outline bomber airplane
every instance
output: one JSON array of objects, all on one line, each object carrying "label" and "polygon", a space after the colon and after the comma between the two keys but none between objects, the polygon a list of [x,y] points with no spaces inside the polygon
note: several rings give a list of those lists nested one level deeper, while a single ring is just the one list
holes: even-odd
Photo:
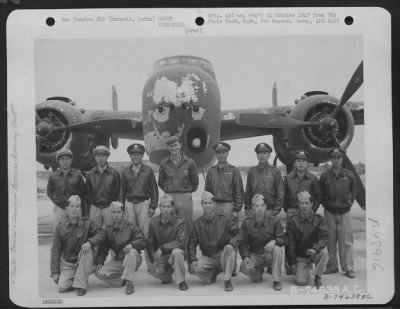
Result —
[{"label": "bomber airplane", "polygon": [[[203,170],[215,162],[215,157],[212,147],[216,142],[221,141],[267,135],[272,135],[277,158],[290,169],[293,165],[295,149],[304,149],[310,153],[310,161],[315,165],[329,161],[328,152],[334,147],[338,146],[346,150],[351,143],[356,125],[364,125],[364,106],[362,102],[348,101],[363,83],[363,66],[362,61],[351,78],[340,99],[321,91],[311,91],[304,94],[294,105],[278,106],[276,98],[276,87],[273,88],[273,106],[232,110],[221,110],[220,94],[215,72],[210,61],[199,57],[189,56],[174,56],[161,59],[155,62],[150,76],[144,86],[142,94],[142,112],[119,111],[117,94],[114,86],[112,92],[113,110],[86,110],[77,106],[75,102],[65,97],[51,97],[36,105],[36,138],[37,160],[47,168],[57,168],[55,153],[61,149],[68,148],[74,153],[73,166],[82,170],[88,170],[96,164],[91,151],[98,145],[111,145],[114,149],[118,147],[118,138],[144,140],[146,150],[151,162],[157,164],[168,154],[167,139],[174,134],[179,137],[183,145],[182,150],[195,161],[198,167]],[[356,178],[357,192],[356,200],[365,209],[365,188],[352,162],[346,154],[342,165],[353,172]]]}]

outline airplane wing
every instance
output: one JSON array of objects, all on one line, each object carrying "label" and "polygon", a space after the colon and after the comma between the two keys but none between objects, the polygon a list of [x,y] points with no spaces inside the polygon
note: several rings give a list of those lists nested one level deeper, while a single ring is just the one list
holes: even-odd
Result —
[{"label": "airplane wing", "polygon": [[360,101],[348,101],[346,104],[346,105],[352,113],[355,124],[356,125],[364,125],[364,103]]}]

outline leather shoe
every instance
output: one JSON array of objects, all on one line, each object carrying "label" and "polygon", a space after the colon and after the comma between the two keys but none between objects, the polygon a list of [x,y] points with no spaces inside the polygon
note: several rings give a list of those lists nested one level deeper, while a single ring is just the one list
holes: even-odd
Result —
[{"label": "leather shoe", "polygon": [[224,286],[225,291],[229,292],[233,291],[233,286],[231,280],[225,280],[225,288]]},{"label": "leather shoe", "polygon": [[322,282],[321,277],[317,276],[315,276],[314,283],[314,287],[315,285],[316,289],[318,289],[322,286]]},{"label": "leather shoe", "polygon": [[134,287],[133,282],[127,282],[126,287],[126,291],[124,292],[128,295],[133,294],[134,292]]},{"label": "leather shoe", "polygon": [[283,289],[282,288],[281,282],[277,281],[274,281],[273,284],[273,288],[275,291],[279,291]]},{"label": "leather shoe", "polygon": [[352,279],[355,278],[355,272],[352,270],[350,270],[345,273],[345,274],[347,277]]},{"label": "leather shoe", "polygon": [[179,286],[179,289],[183,291],[188,290],[188,286],[186,282],[185,281],[181,281],[183,282],[179,283],[178,288]]},{"label": "leather shoe", "polygon": [[86,289],[80,288],[78,288],[77,291],[77,295],[80,296],[84,296],[86,293]]},{"label": "leather shoe", "polygon": [[338,269],[335,269],[329,270],[327,268],[323,274],[329,274],[338,273]]}]

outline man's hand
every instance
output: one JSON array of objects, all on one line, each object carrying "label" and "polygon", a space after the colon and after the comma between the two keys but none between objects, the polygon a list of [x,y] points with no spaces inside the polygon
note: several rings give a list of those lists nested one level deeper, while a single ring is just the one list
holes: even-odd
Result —
[{"label": "man's hand", "polygon": [[128,244],[123,248],[123,252],[126,254],[127,254],[129,253],[131,249],[133,249],[132,243],[131,245],[130,243]]},{"label": "man's hand", "polygon": [[265,252],[268,253],[272,253],[273,250],[275,246],[276,242],[275,240],[272,240],[268,242],[264,248]]},{"label": "man's hand", "polygon": [[58,273],[54,273],[56,274],[52,274],[52,276],[51,276],[55,284],[58,284],[60,274]]},{"label": "man's hand", "polygon": [[231,244],[227,244],[225,247],[225,249],[227,253],[228,254],[229,254],[233,253],[235,249]]},{"label": "man's hand", "polygon": [[151,217],[155,214],[155,209],[149,208],[148,211],[148,216]]},{"label": "man's hand", "polygon": [[245,213],[246,217],[250,217],[252,214],[252,209],[251,208],[247,208],[246,210],[245,208]]},{"label": "man's hand", "polygon": [[243,261],[245,265],[245,266],[247,269],[251,269],[255,267],[254,266],[251,262],[250,259],[250,257],[245,257]]},{"label": "man's hand", "polygon": [[154,259],[155,261],[160,259],[160,257],[162,254],[161,248],[160,248],[155,252],[154,256]]},{"label": "man's hand", "polygon": [[84,243],[81,247],[82,253],[85,255],[89,253],[91,249],[91,244],[88,242]]},{"label": "man's hand", "polygon": [[189,273],[193,275],[195,274],[195,270],[198,264],[198,262],[197,261],[193,261],[189,266],[188,269]]},{"label": "man's hand", "polygon": [[311,257],[311,258],[316,254],[316,250],[314,249],[307,249],[307,253],[306,251],[307,256]]},{"label": "man's hand", "polygon": [[233,211],[232,214],[232,219],[237,219],[238,217],[238,211]]}]

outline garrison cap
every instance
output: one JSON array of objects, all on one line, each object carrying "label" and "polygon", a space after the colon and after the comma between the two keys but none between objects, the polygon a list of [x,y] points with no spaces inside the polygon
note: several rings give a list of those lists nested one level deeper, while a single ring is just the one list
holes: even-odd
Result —
[{"label": "garrison cap", "polygon": [[271,145],[270,147],[267,143],[260,143],[256,145],[255,149],[254,149],[256,153],[263,152],[267,152],[271,153],[272,151]]},{"label": "garrison cap", "polygon": [[230,151],[231,147],[228,143],[222,142],[220,142],[216,144],[213,147],[213,148],[215,152]]},{"label": "garrison cap", "polygon": [[110,208],[118,209],[122,209],[124,208],[122,203],[118,201],[113,201],[110,206],[112,207]]},{"label": "garrison cap", "polygon": [[211,193],[207,191],[204,191],[201,195],[201,201],[205,200],[210,199],[214,200],[215,198],[215,196]]},{"label": "garrison cap", "polygon": [[70,204],[79,205],[81,204],[81,198],[77,195],[73,195],[69,197],[67,201],[69,203],[66,205],[72,205]]},{"label": "garrison cap", "polygon": [[299,192],[297,195],[297,199],[300,201],[301,200],[303,200],[308,199],[306,200],[311,201],[311,197],[310,193],[306,191],[301,191],[303,192]]},{"label": "garrison cap", "polygon": [[178,141],[179,142],[180,142],[179,137],[175,135],[174,135],[170,137],[169,137],[166,143],[168,145],[170,145]]},{"label": "garrison cap", "polygon": [[167,194],[165,194],[160,198],[159,203],[159,205],[161,205],[165,203],[171,202],[173,205],[174,201],[171,195]]},{"label": "garrison cap", "polygon": [[336,157],[338,156],[343,157],[345,153],[345,151],[340,148],[334,148],[328,152],[329,156],[332,157]]},{"label": "garrison cap", "polygon": [[261,194],[255,194],[252,199],[252,203],[253,205],[260,201],[263,201],[261,202],[265,203],[264,200],[264,196]]},{"label": "garrison cap", "polygon": [[295,158],[298,159],[303,159],[308,161],[309,159],[309,153],[307,151],[301,150],[297,150],[295,154]]},{"label": "garrison cap", "polygon": [[99,154],[111,155],[110,154],[110,152],[108,147],[103,145],[99,145],[94,148],[93,153],[94,155]]},{"label": "garrison cap", "polygon": [[127,147],[127,151],[129,154],[132,153],[139,153],[144,154],[145,150],[145,147],[143,145],[136,143],[134,143]]},{"label": "garrison cap", "polygon": [[57,160],[63,156],[71,156],[69,157],[73,158],[73,154],[71,150],[69,149],[65,149],[58,151],[56,154],[56,160]]}]

